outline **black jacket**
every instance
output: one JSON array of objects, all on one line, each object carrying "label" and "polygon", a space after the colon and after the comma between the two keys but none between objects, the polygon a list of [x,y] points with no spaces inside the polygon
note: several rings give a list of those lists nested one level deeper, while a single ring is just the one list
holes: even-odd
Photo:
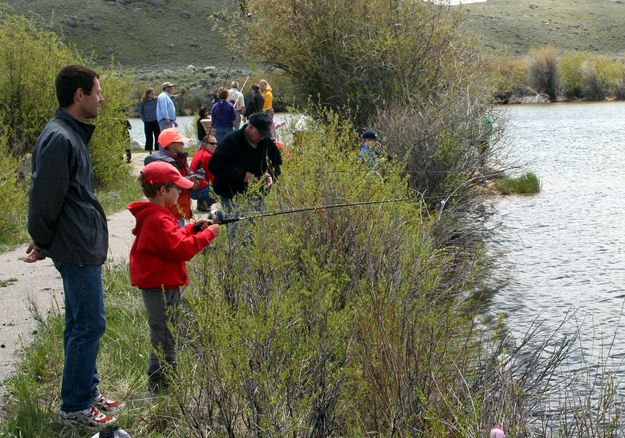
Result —
[{"label": "black jacket", "polygon": [[104,263],[108,250],[108,231],[105,212],[96,198],[91,161],[87,145],[95,129],[93,125],[81,123],[59,108],[54,118],[50,120],[41,133],[35,145],[32,160],[32,180],[29,196],[28,230],[35,244],[42,250],[42,254],[50,257],[55,261],[83,265],[100,265]]},{"label": "black jacket", "polygon": [[264,104],[264,99],[260,91],[256,91],[249,94],[246,99],[246,106],[244,114],[245,117],[249,117],[253,114],[257,112],[261,112]]},{"label": "black jacket", "polygon": [[260,179],[267,172],[275,178],[279,175],[282,162],[280,153],[272,139],[263,139],[255,149],[247,142],[244,132],[247,125],[226,135],[222,142],[215,151],[209,163],[209,170],[215,177],[213,184],[214,191],[221,196],[230,199],[235,195],[246,191],[248,185],[243,181],[246,172],[250,172]]}]

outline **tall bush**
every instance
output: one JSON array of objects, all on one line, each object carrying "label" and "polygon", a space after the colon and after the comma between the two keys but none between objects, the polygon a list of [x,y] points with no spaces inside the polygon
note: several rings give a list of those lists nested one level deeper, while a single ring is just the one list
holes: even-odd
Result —
[{"label": "tall bush", "polygon": [[606,96],[606,89],[597,72],[596,66],[592,59],[590,59],[583,63],[580,68],[580,72],[582,77],[582,83],[581,96],[586,99],[593,100],[603,100]]},{"label": "tall bush", "polygon": [[26,193],[27,181],[25,174],[29,168],[23,169],[31,163],[21,162],[8,152],[4,135],[0,133],[0,213],[0,251],[5,250],[4,245],[10,245],[18,242],[25,237],[26,207]]},{"label": "tall bush", "polygon": [[[187,292],[188,312],[183,320],[181,347],[185,360],[180,360],[175,392],[181,412],[179,435],[201,436],[201,430],[211,430],[218,435],[329,436],[362,436],[372,433],[387,435],[444,435],[444,431],[480,429],[479,419],[445,403],[457,381],[457,369],[468,365],[462,345],[472,322],[457,297],[472,281],[474,270],[451,250],[436,249],[430,223],[422,218],[421,203],[404,201],[370,206],[317,211],[258,220],[241,231],[236,242],[228,242],[226,230],[218,249],[210,250],[210,256],[196,259],[191,268],[193,284]],[[286,162],[282,177],[267,201],[270,209],[409,196],[398,166],[387,163],[383,180],[357,159],[354,136],[349,125],[334,122],[307,135]],[[246,243],[245,231],[252,235]]]},{"label": "tall bush", "polygon": [[[462,17],[457,9],[436,5],[429,2],[414,2],[375,0],[340,1],[324,0],[299,0],[292,2],[273,0],[250,0],[241,3],[243,12],[234,26],[240,33],[231,35],[232,44],[289,73],[305,92],[324,106],[335,108],[351,119],[356,129],[373,128],[383,133],[382,142],[396,155],[395,159],[406,163],[409,172],[436,172],[424,178],[411,179],[412,189],[427,193],[429,199],[446,191],[447,186],[441,183],[458,178],[457,170],[465,176],[476,170],[475,162],[488,162],[490,148],[483,148],[483,161],[474,160],[465,167],[452,165],[461,163],[469,155],[477,156],[476,147],[486,107],[491,101],[493,90],[486,72],[490,71],[478,49],[478,45],[458,31]],[[446,158],[424,166],[420,153],[423,148],[429,149],[428,159],[437,154]],[[400,122],[408,125],[409,137],[399,137],[395,128]],[[436,129],[429,129],[432,120],[437,120]]]},{"label": "tall bush", "polygon": [[552,102],[557,99],[559,88],[558,63],[558,53],[556,49],[552,47],[543,47],[545,48],[534,49],[529,52],[528,57],[528,73],[530,85],[539,92],[547,94]]},{"label": "tall bush", "polygon": [[63,66],[79,61],[78,54],[66,46],[56,34],[39,29],[34,22],[22,17],[3,12],[0,16],[0,86],[0,122],[5,133],[9,151],[15,158],[32,151],[33,146],[42,128],[58,106],[55,93],[54,82],[57,73]]},{"label": "tall bush", "polygon": [[562,85],[563,91],[566,97],[571,98],[580,97],[582,94],[583,81],[582,70],[582,65],[592,56],[586,52],[566,52],[561,54],[558,61],[558,70],[560,77],[560,81]]},{"label": "tall bush", "polygon": [[[67,46],[56,34],[40,29],[34,21],[1,10],[0,15],[0,106],[0,122],[6,144],[6,149],[10,154],[19,159],[25,154],[31,152],[39,134],[58,106],[54,84],[56,75],[63,66],[73,63],[88,63],[73,49]],[[90,151],[94,165],[96,182],[105,185],[115,180],[120,173],[128,170],[123,161],[124,150],[129,146],[128,132],[125,127],[126,116],[125,112],[128,106],[129,79],[116,73],[112,68],[101,70],[101,84],[106,97],[100,116],[95,122],[98,127],[92,140]]]}]

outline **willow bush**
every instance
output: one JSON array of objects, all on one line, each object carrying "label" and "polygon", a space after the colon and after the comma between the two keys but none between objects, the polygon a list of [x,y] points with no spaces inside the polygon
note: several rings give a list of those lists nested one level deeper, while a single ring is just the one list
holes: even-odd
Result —
[{"label": "willow bush", "polygon": [[[491,160],[491,148],[476,148],[478,143],[483,144],[481,133],[485,114],[494,92],[489,80],[491,70],[477,43],[460,31],[463,18],[459,9],[423,2],[371,0],[340,1],[324,0],[300,0],[289,2],[274,0],[249,0],[239,2],[241,13],[225,16],[231,21],[217,24],[229,29],[232,46],[283,70],[315,101],[326,107],[331,107],[350,119],[357,130],[374,129],[382,134],[382,143],[395,159],[406,163],[408,172],[433,170],[432,174],[410,180],[411,187],[429,199],[447,192],[446,180],[469,179],[478,166]],[[449,154],[452,137],[455,156],[432,164],[431,157]],[[430,150],[425,167],[420,152],[425,149]],[[475,157],[465,167],[459,166],[468,155]],[[408,124],[400,133],[395,127]],[[435,128],[431,130],[431,121],[436,121]]]},{"label": "willow bush", "polygon": [[269,210],[369,200],[399,199],[403,201],[339,209],[324,209],[255,220],[252,224],[239,224],[237,237],[230,241],[225,230],[205,256],[195,258],[190,267],[192,283],[185,295],[187,304],[179,341],[181,352],[174,393],[182,416],[175,421],[176,434],[202,437],[202,431],[231,436],[363,436],[367,434],[434,435],[470,430],[477,432],[495,418],[482,418],[480,410],[467,414],[467,408],[448,402],[458,394],[470,394],[458,378],[459,369],[471,380],[471,363],[466,342],[472,322],[459,297],[472,284],[474,270],[468,257],[464,260],[452,249],[437,248],[431,233],[432,225],[419,203],[412,200],[399,164],[387,163],[376,173],[358,161],[354,135],[349,123],[333,122],[308,134],[285,162],[282,176],[267,200]]},{"label": "willow bush", "polygon": [[557,49],[550,47],[545,47],[531,50],[528,55],[528,75],[530,86],[537,91],[548,95],[550,100],[555,101],[559,94],[560,86],[558,70],[558,54]]},{"label": "willow bush", "polygon": [[[26,207],[26,193],[30,171],[30,155],[39,134],[58,107],[54,85],[56,74],[64,65],[87,62],[72,48],[67,46],[56,34],[40,29],[34,21],[12,14],[5,8],[0,8],[0,95],[0,149],[2,156],[0,168],[0,179],[5,196],[1,202],[3,215],[0,219],[0,242],[15,243],[24,238],[24,219]],[[125,149],[129,146],[129,135],[126,129],[126,119],[125,111],[128,106],[129,79],[114,72],[114,65],[107,69],[99,69],[105,101],[100,114],[95,123],[97,127],[90,146],[90,152],[94,167],[95,178],[99,188],[103,188],[119,180],[121,176],[128,174],[128,169],[123,158]]]}]

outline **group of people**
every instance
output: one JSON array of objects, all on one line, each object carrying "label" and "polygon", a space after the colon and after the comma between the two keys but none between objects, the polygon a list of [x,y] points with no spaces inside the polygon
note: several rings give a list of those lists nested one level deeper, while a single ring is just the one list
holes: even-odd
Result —
[{"label": "group of people", "polygon": [[[108,253],[108,232],[106,216],[96,197],[88,144],[96,127],[88,121],[96,118],[104,101],[97,71],[81,65],[68,65],[59,72],[55,83],[59,109],[43,130],[34,147],[32,162],[32,180],[29,195],[28,229],[31,239],[24,262],[32,263],[50,257],[63,280],[65,310],[64,363],[61,390],[60,418],[64,423],[98,427],[115,422],[114,415],[124,408],[124,403],[105,397],[99,390],[100,377],[96,365],[99,344],[106,326],[102,280],[102,267]],[[156,124],[150,127],[157,153],[147,156],[139,181],[147,201],[132,202],[128,207],[136,219],[133,244],[130,253],[130,282],[141,290],[147,316],[152,347],[147,368],[149,388],[154,391],[167,389],[176,361],[174,340],[170,328],[175,322],[182,287],[188,284],[186,262],[206,247],[219,233],[219,224],[202,219],[191,222],[190,199],[203,193],[211,185],[227,211],[234,211],[235,196],[247,193],[249,184],[258,179],[265,190],[270,188],[280,173],[281,154],[271,137],[272,118],[262,110],[245,115],[247,123],[238,129],[224,133],[220,144],[210,129],[204,137],[203,145],[188,165],[183,143],[191,140],[178,131],[170,103],[165,99],[161,110],[161,95],[171,99],[172,83],[166,82],[156,102],[156,119],[151,115],[152,108],[147,104],[144,122],[157,122],[159,133],[155,138]],[[154,90],[148,90],[146,99],[153,99]],[[222,93],[227,104],[236,109]]]},{"label": "group of people", "polygon": [[[198,140],[203,141],[207,133],[202,120],[209,120],[219,144],[228,132],[239,128],[242,121],[246,121],[252,114],[265,111],[273,118],[273,89],[265,79],[256,84],[251,85],[247,100],[239,89],[239,84],[236,80],[232,82],[229,89],[220,89],[210,107],[202,106],[199,111],[199,117],[197,126]],[[176,119],[176,112],[173,89],[177,85],[168,81],[162,84],[162,92],[156,97],[154,88],[147,88],[140,102],[140,117],[144,124],[145,142],[145,150],[151,153],[159,149],[158,138],[161,130],[178,126]]]}]

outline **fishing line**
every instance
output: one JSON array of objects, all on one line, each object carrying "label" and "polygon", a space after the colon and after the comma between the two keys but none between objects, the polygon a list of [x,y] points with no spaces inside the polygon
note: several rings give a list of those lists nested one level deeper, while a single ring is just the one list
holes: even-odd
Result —
[{"label": "fishing line", "polygon": [[281,210],[276,211],[253,214],[245,216],[240,216],[226,217],[225,213],[221,210],[215,209],[211,209],[210,218],[219,224],[225,224],[232,223],[243,220],[252,220],[260,218],[304,212],[326,210],[341,208],[360,206],[373,205],[388,203],[392,203],[413,201],[415,199],[408,197],[404,198],[399,198],[374,201],[368,201],[334,204],[330,204]]}]

